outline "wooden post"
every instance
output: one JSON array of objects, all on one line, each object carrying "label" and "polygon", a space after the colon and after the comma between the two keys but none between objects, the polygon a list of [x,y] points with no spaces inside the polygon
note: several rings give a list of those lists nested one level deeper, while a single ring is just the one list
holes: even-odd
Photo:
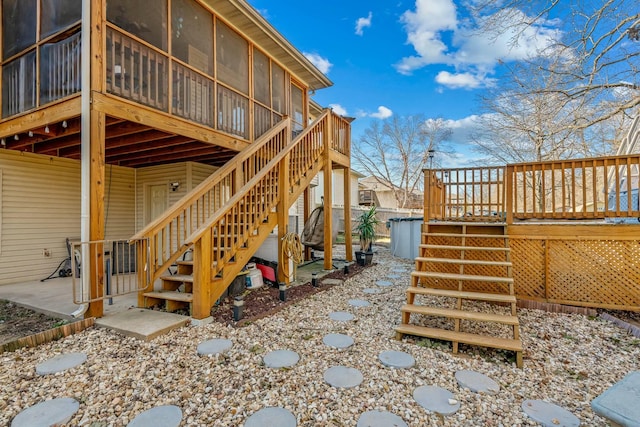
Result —
[{"label": "wooden post", "polygon": [[351,197],[350,172],[350,168],[344,168],[344,181],[343,185],[344,197],[344,225],[345,241],[345,245],[346,261],[352,261],[353,259],[352,235],[351,230]]},{"label": "wooden post", "polygon": [[[105,228],[104,219],[105,215],[104,206],[105,156],[105,130],[106,122],[104,113],[91,109],[90,114],[90,158],[90,224],[89,237],[90,241],[100,241],[104,239]],[[91,245],[89,257],[91,261],[83,263],[90,266],[84,274],[89,274],[91,299],[102,298],[104,290],[104,263],[102,245]],[[103,301],[99,300],[90,303],[84,318],[94,317],[98,318],[103,316]]]},{"label": "wooden post", "polygon": [[283,159],[279,165],[278,188],[280,195],[279,201],[277,206],[278,238],[278,282],[285,283],[288,287],[291,277],[291,273],[289,267],[289,257],[284,257],[283,250],[283,238],[288,232],[288,219],[289,199],[290,187],[289,183],[290,167],[290,154],[287,154]]},{"label": "wooden post", "polygon": [[333,233],[332,214],[332,206],[333,202],[332,197],[333,184],[332,175],[331,144],[333,139],[332,130],[333,132],[332,115],[328,113],[326,130],[323,141],[325,162],[323,173],[324,181],[324,270],[331,270],[333,266],[332,257],[332,237]]},{"label": "wooden post", "polygon": [[[311,195],[308,185],[304,190],[303,196],[304,198],[303,217],[305,225],[309,219],[310,213],[310,207],[311,201],[310,199]],[[304,248],[304,260],[308,262],[311,258],[311,248],[306,246]]]},{"label": "wooden post", "polygon": [[513,213],[514,205],[513,200],[514,190],[514,178],[515,180],[514,167],[511,165],[506,165],[504,180],[506,184],[505,205],[504,207],[506,212],[506,221],[507,225],[513,225]]},{"label": "wooden post", "polygon": [[212,290],[212,275],[211,270],[212,260],[211,256],[212,252],[211,229],[203,234],[202,238],[195,242],[193,253],[193,299],[191,311],[191,316],[195,319],[204,319],[210,316],[211,307],[213,303],[211,300]]},{"label": "wooden post", "polygon": [[424,201],[424,223],[428,223],[430,219],[430,214],[431,194],[432,190],[431,185],[431,171],[427,169],[423,169],[424,179],[424,192],[425,196]]}]

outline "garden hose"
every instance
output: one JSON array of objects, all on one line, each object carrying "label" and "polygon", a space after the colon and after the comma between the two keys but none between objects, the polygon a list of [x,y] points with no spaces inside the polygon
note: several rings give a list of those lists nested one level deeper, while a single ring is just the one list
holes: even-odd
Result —
[{"label": "garden hose", "polygon": [[282,237],[281,254],[282,263],[287,258],[293,261],[293,274],[287,274],[283,264],[281,268],[287,279],[291,279],[291,277],[295,277],[297,267],[303,260],[303,254],[304,250],[299,235],[290,231]]}]

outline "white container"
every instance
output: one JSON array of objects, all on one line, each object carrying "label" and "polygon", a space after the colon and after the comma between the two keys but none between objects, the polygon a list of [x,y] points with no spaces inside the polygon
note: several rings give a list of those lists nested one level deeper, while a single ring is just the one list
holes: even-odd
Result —
[{"label": "white container", "polygon": [[247,289],[255,289],[259,288],[263,286],[263,280],[261,271],[257,268],[255,263],[248,263],[247,268],[248,272],[246,277]]}]

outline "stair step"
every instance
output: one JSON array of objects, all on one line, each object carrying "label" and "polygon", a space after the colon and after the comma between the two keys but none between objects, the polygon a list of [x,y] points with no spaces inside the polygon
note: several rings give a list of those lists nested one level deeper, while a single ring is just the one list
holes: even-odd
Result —
[{"label": "stair step", "polygon": [[473,345],[502,349],[519,352],[523,351],[521,340],[486,336],[463,332],[459,332],[413,325],[402,324],[396,327],[396,332],[400,335],[409,335],[420,336]]},{"label": "stair step", "polygon": [[431,278],[464,281],[480,281],[485,282],[506,283],[508,284],[513,283],[513,278],[507,277],[488,276],[480,275],[457,274],[453,273],[432,272],[414,271],[410,275],[414,277]]},{"label": "stair step", "polygon": [[189,293],[173,291],[155,291],[151,292],[147,292],[143,294],[143,296],[153,298],[175,301],[187,302],[191,303],[193,300],[193,294]]},{"label": "stair step", "polygon": [[425,236],[442,237],[458,237],[463,238],[461,237],[482,238],[500,238],[504,239],[508,238],[508,235],[502,234],[476,234],[470,233],[472,234],[449,233],[436,233],[424,232],[421,234]]},{"label": "stair step", "polygon": [[459,251],[463,250],[486,251],[510,251],[510,248],[506,247],[486,247],[470,246],[448,245],[419,244],[419,247],[426,249],[434,249],[455,250],[459,250]]},{"label": "stair step", "polygon": [[488,313],[477,312],[454,309],[450,309],[426,306],[405,304],[401,309],[402,312],[407,312],[425,315],[451,318],[465,320],[469,320],[481,322],[490,322],[511,325],[518,325],[519,321],[517,316]]},{"label": "stair step", "polygon": [[192,275],[182,274],[175,274],[171,275],[164,275],[159,278],[166,281],[177,282],[184,282],[193,283],[193,277]]},{"label": "stair step", "polygon": [[500,294],[496,294],[476,292],[449,290],[429,288],[410,286],[412,287],[407,288],[407,293],[411,293],[423,295],[440,296],[463,299],[493,302],[516,303],[516,298],[514,295]]},{"label": "stair step", "polygon": [[444,258],[422,257],[416,257],[414,261],[421,262],[441,263],[456,264],[473,265],[496,266],[503,266],[508,267],[512,266],[512,263],[508,261],[494,261],[476,260],[462,259]]}]

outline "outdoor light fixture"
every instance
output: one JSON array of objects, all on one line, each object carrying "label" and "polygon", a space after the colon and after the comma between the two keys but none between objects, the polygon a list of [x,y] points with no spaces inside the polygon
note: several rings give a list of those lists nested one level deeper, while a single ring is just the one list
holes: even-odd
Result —
[{"label": "outdoor light fixture", "polygon": [[0,145],[5,146],[6,146],[6,142],[5,138],[1,138],[3,139],[0,139]]},{"label": "outdoor light fixture", "polygon": [[19,136],[17,133],[14,137],[14,140],[18,141],[19,140]]},{"label": "outdoor light fixture", "polygon": [[65,128],[69,127],[68,126],[67,122],[65,119],[62,123],[62,127]]},{"label": "outdoor light fixture", "polygon": [[46,134],[47,132],[47,134],[49,133],[49,129],[48,125],[46,125],[44,130]]},{"label": "outdoor light fixture", "polygon": [[429,152],[428,153],[429,163],[430,161],[429,169],[432,169],[433,159],[435,154],[435,150],[431,149],[427,151]]},{"label": "outdoor light fixture", "polygon": [[172,191],[174,191],[174,192],[179,188],[180,184],[179,182],[173,182],[169,183],[170,186]]},{"label": "outdoor light fixture", "polygon": [[29,137],[33,137],[33,132],[31,131],[29,131],[28,134]]}]

